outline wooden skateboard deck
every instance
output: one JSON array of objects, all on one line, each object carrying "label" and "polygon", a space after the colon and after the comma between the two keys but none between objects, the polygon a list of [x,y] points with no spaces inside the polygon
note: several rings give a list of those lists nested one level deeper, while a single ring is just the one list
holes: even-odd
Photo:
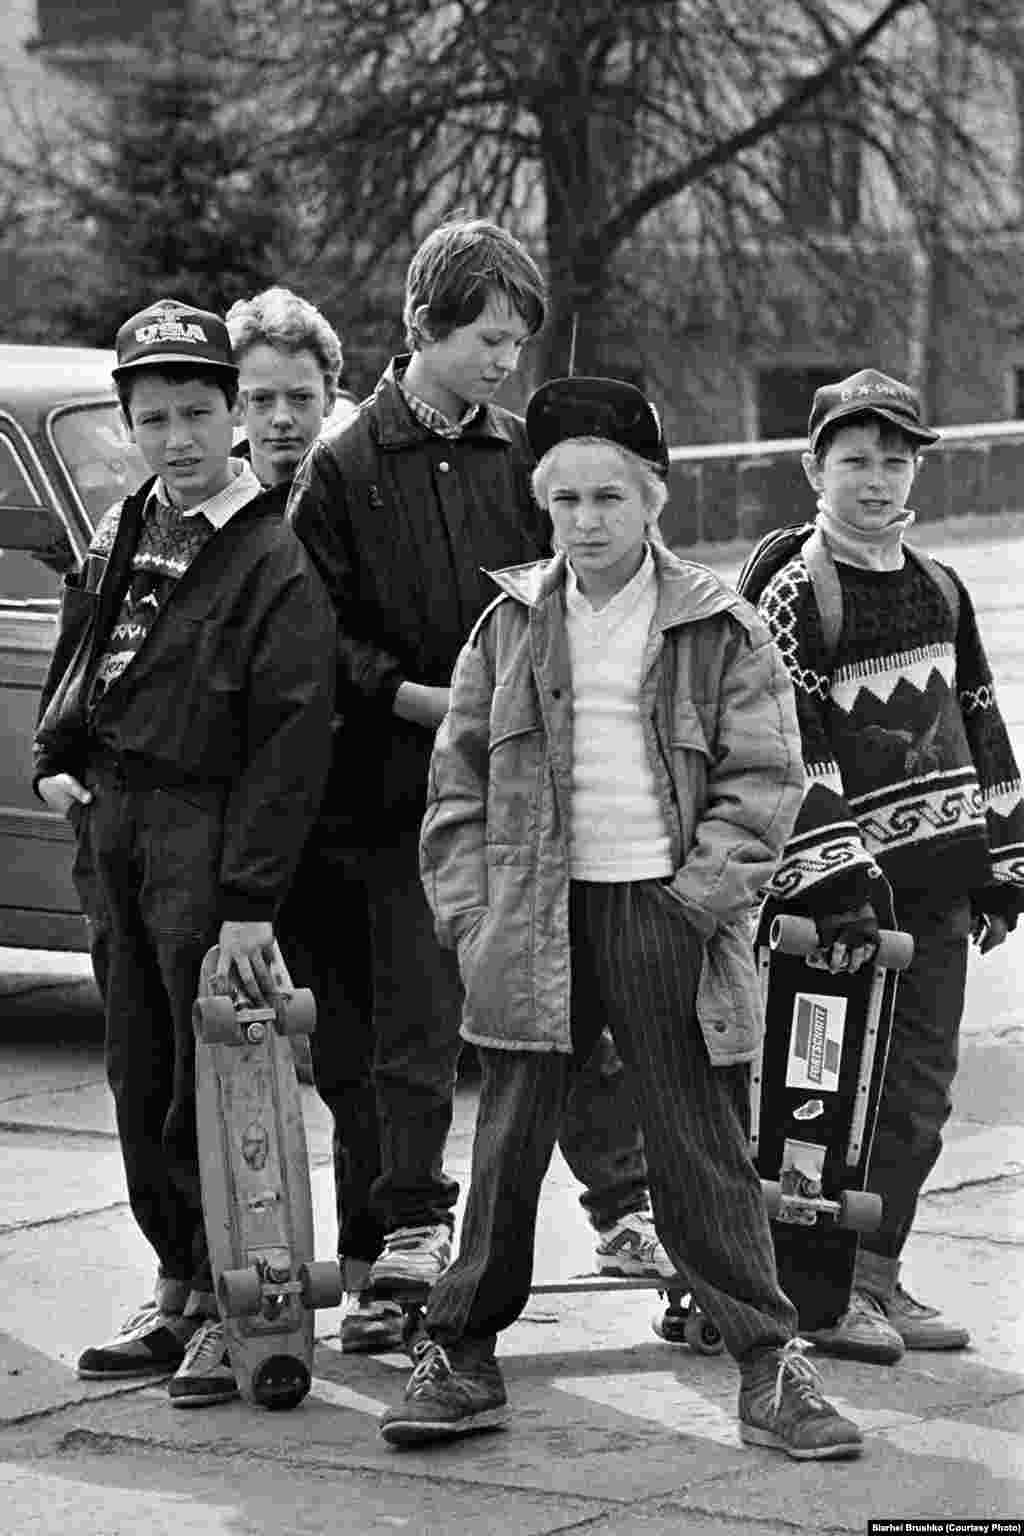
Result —
[{"label": "wooden skateboard deck", "polygon": [[216,972],[219,951],[213,947],[204,958],[194,1010],[198,1142],[204,1216],[211,1263],[231,1361],[243,1398],[268,1408],[294,1408],[309,1391],[313,1356],[315,1307],[340,1305],[343,1290],[337,1262],[314,1263],[314,1228],[307,1145],[290,1036],[310,1033],[315,1026],[315,1005],[311,992],[294,989],[277,946],[270,967],[278,991],[273,1004],[254,1008],[236,985],[225,992]]},{"label": "wooden skateboard deck", "polygon": [[884,885],[872,898],[883,932],[876,958],[854,974],[833,974],[816,964],[817,933],[810,920],[789,916],[770,902],[762,911],[755,940],[765,1023],[762,1053],[751,1072],[751,1150],[766,1192],[780,1282],[796,1307],[803,1332],[832,1326],[848,1306],[859,1231],[876,1231],[882,1216],[881,1199],[864,1191],[867,1169],[887,1057],[898,974],[913,958],[911,936],[896,930],[890,889]]}]

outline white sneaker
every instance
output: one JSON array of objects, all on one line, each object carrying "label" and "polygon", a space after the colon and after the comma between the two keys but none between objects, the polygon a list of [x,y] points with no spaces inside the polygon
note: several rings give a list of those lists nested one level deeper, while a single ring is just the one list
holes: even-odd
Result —
[{"label": "white sneaker", "polygon": [[190,1341],[182,1363],[168,1385],[169,1398],[174,1407],[206,1406],[233,1400],[238,1394],[237,1381],[227,1352],[224,1325],[218,1320],[206,1320],[197,1328]]},{"label": "white sneaker", "polygon": [[676,1270],[657,1234],[652,1213],[645,1211],[627,1213],[610,1228],[599,1231],[595,1253],[598,1273],[627,1278],[670,1279],[676,1277]]},{"label": "white sneaker", "polygon": [[384,1249],[371,1268],[367,1289],[376,1296],[418,1299],[426,1295],[451,1261],[451,1231],[444,1223],[430,1226],[400,1228],[387,1235]]}]

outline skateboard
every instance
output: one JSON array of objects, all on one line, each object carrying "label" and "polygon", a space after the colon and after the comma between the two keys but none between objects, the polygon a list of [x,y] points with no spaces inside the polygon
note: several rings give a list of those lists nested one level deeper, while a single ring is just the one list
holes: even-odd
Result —
[{"label": "skateboard", "polygon": [[314,1226],[306,1139],[292,1046],[293,1038],[313,1032],[317,1013],[311,991],[294,989],[276,944],[269,966],[277,991],[272,1005],[253,1006],[239,988],[216,977],[217,947],[204,956],[193,1014],[196,1043],[196,1085],[198,1141],[204,1219],[219,1308],[231,1362],[243,1398],[272,1410],[296,1407],[311,1388],[315,1308],[337,1306],[342,1300],[342,1278],[337,1261],[314,1262]]},{"label": "skateboard", "polygon": [[[694,1303],[686,1282],[681,1278],[615,1275],[607,1272],[589,1272],[552,1282],[536,1282],[531,1285],[531,1295],[573,1295],[591,1293],[641,1290],[656,1291],[667,1301],[665,1312],[652,1320],[652,1328],[657,1336],[672,1344],[686,1344],[696,1353],[715,1355],[723,1351],[724,1342],[716,1326]],[[393,1283],[377,1293],[399,1303],[404,1313],[403,1340],[407,1349],[423,1334],[423,1314],[429,1295],[429,1288],[421,1284],[400,1285]]]},{"label": "skateboard", "polygon": [[859,1234],[877,1230],[882,1218],[882,1199],[864,1188],[887,1057],[898,975],[913,959],[913,939],[895,928],[891,891],[886,887],[871,897],[882,928],[876,957],[853,975],[830,973],[821,959],[815,923],[766,903],[754,938],[765,1023],[760,1059],[752,1065],[750,1093],[751,1151],[765,1192],[781,1286],[797,1308],[801,1331],[832,1327],[848,1306]]}]

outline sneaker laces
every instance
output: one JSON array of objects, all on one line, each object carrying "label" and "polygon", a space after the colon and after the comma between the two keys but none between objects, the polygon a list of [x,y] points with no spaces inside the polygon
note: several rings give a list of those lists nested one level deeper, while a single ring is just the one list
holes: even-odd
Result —
[{"label": "sneaker laces", "polygon": [[849,1305],[847,1311],[850,1316],[854,1317],[859,1316],[868,1318],[873,1321],[880,1319],[886,1320],[885,1312],[879,1301],[870,1293],[855,1289],[851,1293]]},{"label": "sneaker laces", "polygon": [[158,1323],[163,1315],[161,1310],[155,1301],[151,1301],[144,1304],[122,1324],[118,1331],[119,1336],[127,1335],[150,1323]]},{"label": "sneaker laces", "polygon": [[894,1293],[893,1299],[901,1310],[914,1314],[921,1319],[939,1317],[939,1309],[927,1305],[920,1302],[907,1291],[901,1284],[897,1283]]},{"label": "sneaker laces", "polygon": [[626,1229],[634,1240],[632,1245],[640,1259],[653,1262],[658,1258],[658,1251],[662,1246],[655,1227],[653,1215],[645,1211],[637,1211],[620,1218],[620,1227]]},{"label": "sneaker laces", "polygon": [[412,1396],[425,1386],[430,1386],[444,1381],[454,1374],[448,1355],[443,1346],[430,1339],[424,1339],[413,1346],[412,1354],[416,1362],[407,1389],[407,1395]]},{"label": "sneaker laces", "polygon": [[824,1405],[823,1382],[818,1369],[803,1354],[810,1346],[809,1341],[794,1336],[782,1349],[779,1362],[772,1402],[772,1413],[777,1416],[780,1410],[783,1391],[787,1378],[794,1394],[814,1408]]},{"label": "sneaker laces", "polygon": [[385,1240],[386,1249],[390,1251],[417,1246],[431,1239],[435,1239],[439,1242],[447,1239],[448,1233],[447,1228],[440,1228],[434,1224],[416,1227],[403,1227],[388,1235]]},{"label": "sneaker laces", "polygon": [[208,1319],[197,1328],[187,1346],[182,1365],[183,1370],[194,1367],[213,1366],[220,1364],[223,1359],[226,1349],[224,1327],[220,1320]]}]

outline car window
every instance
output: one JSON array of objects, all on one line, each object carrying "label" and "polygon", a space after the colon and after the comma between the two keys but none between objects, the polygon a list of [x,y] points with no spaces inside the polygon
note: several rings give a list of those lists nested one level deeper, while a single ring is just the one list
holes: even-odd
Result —
[{"label": "car window", "polygon": [[67,407],[55,413],[49,424],[49,433],[55,450],[76,488],[93,528],[112,504],[131,492],[146,478],[147,470],[140,454],[128,437],[119,408],[115,403]]},{"label": "car window", "polygon": [[[58,597],[61,579],[25,550],[0,550],[0,598],[21,600]],[[0,432],[0,505],[15,507],[40,506],[41,498],[33,485],[16,446],[9,437]]]},{"label": "car window", "polygon": [[0,435],[0,503],[13,506],[25,506],[40,505],[41,500],[31,481],[14,445],[8,437]]}]

